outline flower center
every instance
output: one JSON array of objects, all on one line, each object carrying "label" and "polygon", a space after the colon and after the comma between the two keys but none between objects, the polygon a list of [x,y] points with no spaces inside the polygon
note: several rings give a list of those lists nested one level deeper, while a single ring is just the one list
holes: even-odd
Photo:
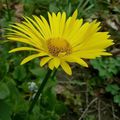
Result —
[{"label": "flower center", "polygon": [[67,55],[71,53],[71,49],[70,45],[65,39],[59,38],[51,38],[53,39],[48,39],[47,44],[49,52],[54,56],[59,56],[60,54]]}]

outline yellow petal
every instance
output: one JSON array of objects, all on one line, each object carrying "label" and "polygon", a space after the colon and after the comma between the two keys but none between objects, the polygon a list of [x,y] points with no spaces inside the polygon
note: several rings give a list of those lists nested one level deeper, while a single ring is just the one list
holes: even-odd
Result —
[{"label": "yellow petal", "polygon": [[27,21],[22,23],[27,26],[32,32],[33,30],[33,32],[36,36],[40,38],[40,40],[43,40],[44,38],[40,30],[40,29],[39,25],[35,22],[36,21],[28,17],[24,17],[24,19]]},{"label": "yellow petal", "polygon": [[56,57],[52,60],[54,60],[54,65],[57,69],[59,67],[60,63],[60,59]]},{"label": "yellow petal", "polygon": [[59,30],[60,32],[60,28],[61,22],[60,24],[61,17],[61,13],[59,11],[58,13],[55,17],[54,13],[53,16],[54,14],[53,18],[54,30],[54,37],[59,37],[60,33]]},{"label": "yellow petal", "polygon": [[51,70],[55,69],[54,68],[54,63],[53,59],[51,60],[50,60],[48,65]]},{"label": "yellow petal", "polygon": [[[109,46],[113,44],[113,40],[111,40],[109,39],[110,35],[108,35],[108,32],[98,32],[93,35],[94,36],[89,37],[87,41],[84,41],[84,43],[80,45],[73,49],[76,50],[74,49],[79,50],[81,50],[79,51],[83,50],[98,49],[99,47],[99,49],[108,47]],[[95,44],[90,44],[93,43]]]},{"label": "yellow petal", "polygon": [[72,54],[75,56],[77,56],[81,58],[93,59],[97,57],[100,57],[101,55],[108,56],[112,54],[105,52],[104,51],[106,50],[102,49],[101,50],[99,49],[95,49],[91,50],[85,51],[80,51]]},{"label": "yellow petal", "polygon": [[59,37],[60,35],[60,26],[61,22],[60,24],[61,17],[61,13],[59,11],[57,15],[53,12],[51,16],[49,12],[48,15],[49,20],[52,33],[52,37],[54,38],[55,37]]},{"label": "yellow petal", "polygon": [[83,60],[79,58],[75,57],[74,57],[72,62],[75,62],[85,67],[88,67],[87,63]]},{"label": "yellow petal", "polygon": [[78,56],[69,55],[65,57],[64,56],[65,61],[78,63],[79,64],[85,67],[88,67],[87,63],[83,60],[82,59],[77,57]]},{"label": "yellow petal", "polygon": [[46,19],[42,16],[40,16],[45,26],[46,30],[46,32],[47,32],[49,37],[51,37],[51,31],[48,23]]},{"label": "yellow petal", "polygon": [[40,18],[36,16],[33,16],[36,22],[39,26],[41,32],[45,39],[48,39],[50,34],[48,31],[47,27],[48,28],[47,26],[46,28],[46,26]]},{"label": "yellow petal", "polygon": [[40,60],[40,65],[41,67],[45,65],[51,58],[52,60],[52,57],[45,57]]},{"label": "yellow petal", "polygon": [[14,41],[22,42],[36,47],[37,46],[33,43],[29,41],[29,39],[21,37],[23,36],[19,37],[14,35],[11,35],[7,37],[9,40]]},{"label": "yellow petal", "polygon": [[76,18],[78,14],[78,10],[76,9],[73,14],[72,17],[73,19],[77,19]]},{"label": "yellow petal", "polygon": [[40,53],[31,55],[22,60],[21,65],[22,65],[28,62],[33,59],[38,57],[48,55],[46,53],[42,52]]},{"label": "yellow petal", "polygon": [[75,26],[75,24],[77,16],[77,11],[78,13],[77,9],[76,9],[72,16],[68,18],[65,24],[64,33],[63,32],[63,37],[67,38],[67,35],[68,37],[70,33],[71,35],[71,32]]},{"label": "yellow petal", "polygon": [[27,47],[18,47],[20,48],[15,48],[9,51],[9,53],[20,51],[29,50],[40,52],[40,50],[38,49]]},{"label": "yellow petal", "polygon": [[53,35],[54,31],[53,20],[51,15],[48,11],[48,17],[51,30],[51,34]]},{"label": "yellow petal", "polygon": [[[73,43],[74,39],[74,36],[78,34],[78,32],[80,29],[83,22],[83,19],[79,19],[81,20],[76,20],[74,25],[71,30],[67,35],[66,33],[66,36],[70,43]],[[79,39],[79,41],[80,41],[80,40]]]},{"label": "yellow petal", "polygon": [[66,14],[67,13],[63,12],[61,17],[60,24],[60,31],[59,32],[61,33],[59,33],[61,37],[64,31],[66,18]]},{"label": "yellow petal", "polygon": [[79,58],[75,58],[75,62],[85,67],[88,67],[88,64],[83,60]]},{"label": "yellow petal", "polygon": [[[40,48],[41,46],[41,42],[40,41],[42,38],[34,33],[37,33],[37,29],[36,32],[33,28],[32,31],[30,28],[23,24],[19,23],[16,23],[18,24],[11,26],[16,29],[18,30],[16,31],[20,31],[20,32],[25,34],[31,38],[32,38],[31,41],[33,43],[38,47]],[[29,27],[29,24],[28,25]]]},{"label": "yellow petal", "polygon": [[[8,30],[13,33],[9,33],[7,37],[14,35],[17,36],[21,36],[23,38],[30,39],[28,38],[30,37],[25,34],[17,30],[11,28],[9,29]],[[11,27],[12,27],[12,26],[11,25]]]},{"label": "yellow petal", "polygon": [[63,61],[61,62],[61,66],[66,73],[70,75],[72,75],[72,71],[68,63]]},{"label": "yellow petal", "polygon": [[85,35],[90,23],[88,22],[87,22],[80,27],[80,28],[75,34],[72,38],[70,42],[71,42],[72,47],[75,47],[79,45],[83,42],[85,41],[83,40],[87,37]]},{"label": "yellow petal", "polygon": [[51,60],[50,60],[49,64],[49,68],[53,70],[54,67],[58,68],[60,64],[60,59],[56,57],[55,57]]},{"label": "yellow petal", "polygon": [[106,52],[101,52],[101,55],[106,56],[111,56],[113,54]]}]

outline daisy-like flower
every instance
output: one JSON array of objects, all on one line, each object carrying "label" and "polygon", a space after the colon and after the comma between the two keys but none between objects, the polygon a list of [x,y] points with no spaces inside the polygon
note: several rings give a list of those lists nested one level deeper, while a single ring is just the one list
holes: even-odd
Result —
[{"label": "daisy-like flower", "polygon": [[21,23],[15,23],[9,30],[11,31],[7,36],[9,40],[26,43],[30,46],[28,47],[22,47],[16,48],[11,50],[10,53],[18,51],[22,51],[26,50],[29,51],[33,51],[37,52],[29,56],[22,60],[21,65],[25,64],[26,63],[35,58],[40,57],[40,66],[43,66],[48,63],[48,67],[52,70],[61,66],[66,73],[70,75],[72,74],[71,68],[68,63],[74,62],[86,67],[88,67],[87,63],[82,59],[93,59],[102,55],[107,56],[111,55],[111,53],[106,52],[105,48],[106,48],[111,45],[113,45],[113,40],[109,39],[110,35],[108,35],[108,32],[97,32],[100,28],[100,22],[95,22],[97,21],[83,23],[83,19],[77,19],[77,9],[73,14],[72,16],[67,19],[66,17],[66,13],[65,12],[61,13],[59,11],[56,15],[54,12],[52,14],[48,13],[48,16],[49,22],[42,16],[38,17],[33,15],[33,19],[32,19],[28,17],[24,17],[25,20]]}]

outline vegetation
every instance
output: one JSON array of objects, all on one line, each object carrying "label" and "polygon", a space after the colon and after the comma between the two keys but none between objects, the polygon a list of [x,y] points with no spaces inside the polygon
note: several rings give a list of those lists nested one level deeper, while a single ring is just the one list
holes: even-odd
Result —
[{"label": "vegetation", "polygon": [[[120,1],[116,0],[1,0],[0,3],[0,79],[0,120],[120,120],[120,55]],[[35,106],[32,113],[29,116],[27,112],[28,110],[30,101],[34,96],[38,88],[45,76],[46,72],[46,67],[44,68],[39,67],[39,59],[36,59],[22,66],[20,65],[21,59],[30,53],[25,52],[10,54],[8,54],[8,51],[15,47],[19,47],[21,43],[8,42],[5,36],[9,24],[17,22],[21,22],[23,20],[22,16],[27,16],[31,17],[33,14],[38,16],[42,15],[47,18],[47,11],[51,12],[66,11],[68,18],[77,7],[79,13],[78,18],[84,18],[84,21],[91,21],[95,19],[101,22],[102,26],[101,31],[109,31],[113,40],[116,44],[108,49],[114,56],[98,58],[94,60],[87,61],[89,68],[85,68],[81,67],[76,64],[72,64],[73,75],[71,77],[67,75],[60,69],[57,72],[56,77],[52,78],[48,82],[46,86],[40,99]]]}]

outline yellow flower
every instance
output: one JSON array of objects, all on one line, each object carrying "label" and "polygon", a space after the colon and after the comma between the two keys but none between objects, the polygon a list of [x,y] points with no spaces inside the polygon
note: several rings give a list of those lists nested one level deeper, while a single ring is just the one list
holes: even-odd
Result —
[{"label": "yellow flower", "polygon": [[77,19],[77,9],[73,14],[72,16],[67,19],[66,17],[66,13],[64,12],[62,13],[58,12],[57,14],[53,13],[52,14],[48,13],[48,16],[49,22],[42,16],[38,17],[33,15],[33,19],[32,19],[28,17],[23,18],[26,20],[21,23],[16,23],[9,29],[12,33],[8,33],[8,39],[14,41],[22,42],[27,44],[31,47],[22,47],[16,48],[10,51],[10,53],[13,52],[27,50],[35,51],[36,53],[29,56],[24,59],[21,63],[21,65],[26,63],[31,60],[35,58],[40,57],[40,66],[44,66],[47,62],[49,67],[52,70],[61,66],[66,73],[70,75],[72,74],[71,68],[70,67],[68,63],[74,62],[86,67],[88,67],[87,63],[82,59],[93,59],[102,55],[106,56],[111,55],[110,53],[106,52],[105,48],[109,46],[114,44],[112,40],[109,37],[108,32],[97,32],[100,28],[100,22],[96,22],[96,20],[92,22],[87,22],[83,24],[83,19]]}]

